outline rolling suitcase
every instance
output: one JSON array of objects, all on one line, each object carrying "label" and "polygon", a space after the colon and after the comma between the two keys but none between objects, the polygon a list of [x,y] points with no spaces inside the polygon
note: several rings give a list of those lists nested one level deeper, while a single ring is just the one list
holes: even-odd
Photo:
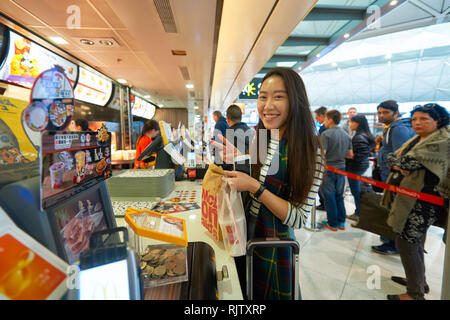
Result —
[{"label": "rolling suitcase", "polygon": [[291,248],[292,250],[293,265],[294,277],[292,278],[294,291],[293,300],[299,300],[299,257],[300,247],[297,241],[289,238],[256,238],[251,240],[247,244],[246,256],[247,274],[247,296],[248,300],[253,300],[253,253],[255,248]]}]

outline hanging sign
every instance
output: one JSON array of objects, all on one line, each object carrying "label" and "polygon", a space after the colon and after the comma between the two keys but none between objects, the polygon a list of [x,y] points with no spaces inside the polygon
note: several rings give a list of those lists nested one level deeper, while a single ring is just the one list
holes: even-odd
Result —
[{"label": "hanging sign", "polygon": [[56,131],[65,130],[69,125],[73,117],[74,109],[74,95],[72,87],[69,80],[61,67],[57,66],[40,74],[33,86],[31,94],[31,102],[25,110],[23,114],[24,121],[29,128],[34,131],[40,132],[48,130]]}]

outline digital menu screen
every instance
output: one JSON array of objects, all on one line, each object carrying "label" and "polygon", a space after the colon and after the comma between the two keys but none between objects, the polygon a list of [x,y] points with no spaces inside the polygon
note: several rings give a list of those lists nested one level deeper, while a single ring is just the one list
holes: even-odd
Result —
[{"label": "digital menu screen", "polygon": [[111,96],[112,92],[112,81],[107,78],[96,73],[90,71],[80,66],[80,73],[79,77],[78,82],[74,90],[76,99],[86,102],[102,106],[105,106],[108,102]]},{"label": "digital menu screen", "polygon": [[155,106],[148,102],[137,96],[134,96],[134,103],[132,100],[132,114],[133,116],[137,116],[148,119],[152,119],[155,114]]},{"label": "digital menu screen", "polygon": [[57,66],[62,67],[72,86],[76,81],[78,69],[77,65],[48,50],[24,37],[12,31],[9,31],[9,48],[5,62],[0,70],[0,79],[6,81],[21,85],[30,88],[32,87],[35,80],[42,72]]}]

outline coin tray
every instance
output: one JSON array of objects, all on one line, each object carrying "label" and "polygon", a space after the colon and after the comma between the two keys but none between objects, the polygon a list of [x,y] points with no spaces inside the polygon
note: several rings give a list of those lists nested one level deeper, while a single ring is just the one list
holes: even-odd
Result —
[{"label": "coin tray", "polygon": [[146,288],[160,286],[187,281],[188,279],[187,247],[180,246],[169,244],[160,244],[156,245],[148,245],[139,253],[140,259],[140,266],[145,289]]}]

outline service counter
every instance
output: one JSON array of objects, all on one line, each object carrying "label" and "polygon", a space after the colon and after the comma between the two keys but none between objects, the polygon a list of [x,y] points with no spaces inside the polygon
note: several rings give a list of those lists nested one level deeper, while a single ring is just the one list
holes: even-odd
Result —
[{"label": "service counter", "polygon": [[[215,252],[216,266],[217,270],[222,270],[222,266],[227,266],[229,277],[218,282],[219,300],[242,300],[243,298],[234,259],[225,250],[223,243],[215,241],[211,235],[201,224],[201,209],[196,210],[192,210],[171,214],[175,217],[185,219],[186,223],[187,236],[188,242],[204,242],[211,246]],[[198,196],[196,202],[201,208],[201,195],[202,187],[201,182],[187,181],[179,181],[175,183],[175,190],[181,190],[192,191],[196,190]],[[117,226],[126,226],[125,218],[116,217]],[[139,201],[136,199],[130,199],[130,201]],[[171,196],[160,200],[163,201]],[[146,199],[140,199],[141,201]]]}]

